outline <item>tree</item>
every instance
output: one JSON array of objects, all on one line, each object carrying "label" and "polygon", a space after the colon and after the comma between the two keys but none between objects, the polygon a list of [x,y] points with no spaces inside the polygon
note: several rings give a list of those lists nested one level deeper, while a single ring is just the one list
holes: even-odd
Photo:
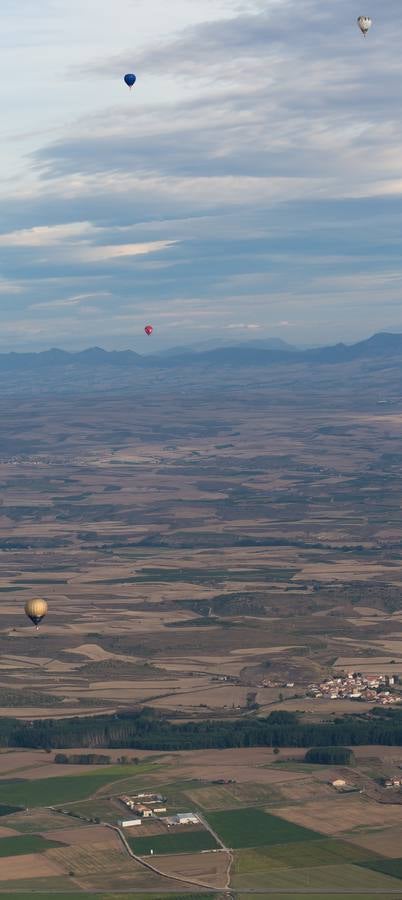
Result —
[{"label": "tree", "polygon": [[343,747],[323,747],[311,749],[305,754],[305,762],[326,765],[350,765],[355,762],[355,758],[351,749]]}]

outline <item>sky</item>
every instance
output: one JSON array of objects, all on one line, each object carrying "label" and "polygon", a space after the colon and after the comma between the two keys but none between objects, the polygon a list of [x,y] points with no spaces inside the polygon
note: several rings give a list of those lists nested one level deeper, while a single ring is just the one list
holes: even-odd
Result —
[{"label": "sky", "polygon": [[[185,344],[277,338],[299,345],[352,342],[380,330],[402,331],[402,10],[400,0],[370,0],[369,9],[352,0],[160,0],[21,0],[2,0],[0,18],[0,350],[40,350],[55,346],[73,350],[95,345],[148,352]],[[364,39],[355,22],[360,13],[373,17],[372,31]],[[125,72],[136,72],[137,82],[131,93],[122,81]],[[153,338],[146,338],[142,329],[150,322],[155,327]]]}]

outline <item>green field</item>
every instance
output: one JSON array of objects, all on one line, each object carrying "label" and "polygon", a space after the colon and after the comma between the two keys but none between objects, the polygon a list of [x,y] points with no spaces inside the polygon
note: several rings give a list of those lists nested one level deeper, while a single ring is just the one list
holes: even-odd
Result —
[{"label": "green field", "polygon": [[[325,891],[329,889],[341,893],[346,893],[350,891],[363,891],[365,897],[370,890],[379,892],[378,896],[383,897],[386,890],[397,891],[401,884],[398,880],[381,873],[368,870],[360,866],[346,863],[342,865],[330,865],[299,869],[293,868],[278,868],[269,872],[269,887],[275,890],[294,891],[297,897],[297,892],[310,890],[309,900],[315,897],[315,891]],[[234,875],[233,884],[234,889],[254,890],[267,888],[267,873],[256,872],[245,875]]]},{"label": "green field", "polygon": [[366,868],[392,876],[399,879],[402,879],[402,858],[396,858],[394,859],[379,859],[369,860],[363,863]]},{"label": "green field", "polygon": [[[258,895],[245,893],[237,894],[235,900],[296,900],[295,893],[289,894],[282,893],[276,894],[272,893],[266,894],[259,893]],[[402,900],[402,893],[387,892],[383,892],[379,898],[379,894],[368,894],[366,891],[357,893],[347,893],[347,900],[381,900],[388,895],[395,900]],[[304,900],[334,900],[334,898],[339,897],[339,893],[314,893],[314,897],[310,897],[305,893],[300,895],[300,900],[304,897]]]},{"label": "green field", "polygon": [[32,834],[32,835],[15,836],[0,838],[0,857],[6,857],[38,853],[57,847],[64,846],[61,842],[47,840],[39,835]]},{"label": "green field", "polygon": [[88,767],[88,772],[84,774],[49,778],[3,785],[1,789],[1,797],[2,803],[29,808],[72,802],[89,798],[99,789],[110,784],[111,793],[115,793],[119,790],[113,783],[125,780],[131,776],[139,775],[152,769],[152,763],[136,766],[111,766],[93,769]]},{"label": "green field", "polygon": [[[67,808],[69,812],[88,818],[97,818],[104,822],[108,822],[114,824],[116,823],[116,819],[119,815],[116,807],[107,799],[98,796],[92,799],[69,804]],[[123,805],[120,810],[123,814]]]},{"label": "green field", "polygon": [[12,806],[8,805],[0,804],[0,817],[8,816],[9,815],[19,811],[20,807],[16,806]]},{"label": "green field", "polygon": [[184,853],[186,852],[193,853],[203,850],[215,849],[217,845],[212,835],[207,830],[197,830],[199,831],[176,832],[147,837],[132,838],[128,838],[128,842],[135,853],[140,856],[149,854],[152,848],[155,855],[159,854]]},{"label": "green field", "polygon": [[164,783],[162,780],[158,785],[158,791],[166,797],[169,810],[172,815],[175,811],[182,811],[183,808],[191,808],[191,803],[197,803],[191,800],[192,791],[199,787],[199,781],[175,781]]},{"label": "green field", "polygon": [[[177,895],[172,893],[133,894],[109,893],[97,893],[91,892],[91,896],[95,897],[98,900],[169,900],[205,900],[217,900],[217,894],[199,894],[189,893]],[[37,892],[33,886],[33,892],[2,892],[0,888],[0,895],[3,900],[37,900],[75,900],[88,895],[82,892],[70,893],[72,892],[61,893]]]},{"label": "green field", "polygon": [[[125,576],[113,578],[89,581],[90,585],[111,585],[153,583],[170,583],[185,582],[197,584],[208,584],[212,581],[220,581],[225,582],[227,578],[227,569],[200,569],[187,567],[171,569],[167,568],[144,568],[135,576]],[[298,568],[271,568],[264,566],[259,568],[247,570],[247,582],[271,581],[275,582],[290,581],[298,572]],[[244,581],[244,569],[235,570],[231,568],[230,575],[231,582]],[[19,580],[19,584],[24,583]]]},{"label": "green field", "polygon": [[[159,787],[159,782],[157,782],[156,777],[160,772],[162,767],[159,763],[151,762],[146,762],[135,767],[125,766],[126,774],[124,778],[120,776],[118,779],[118,784],[116,788],[113,792],[124,793],[130,793],[142,789],[148,789],[150,782],[150,775],[156,780],[151,783],[154,788]],[[112,793],[109,789],[109,781],[99,791],[99,796],[108,796]],[[134,773],[132,775],[128,774],[130,771]],[[115,768],[111,766],[107,770]],[[122,767],[117,767],[121,771]]]},{"label": "green field", "polygon": [[321,840],[322,835],[269,814],[257,808],[246,808],[213,813],[208,813],[208,820],[214,830],[229,847],[234,848],[250,847]]},{"label": "green field", "polygon": [[357,864],[365,862],[370,857],[370,851],[342,841],[327,839],[320,841],[312,841],[269,846],[239,851],[235,855],[233,874],[244,874],[258,872],[268,873],[277,868],[298,868],[331,865],[347,862]]}]

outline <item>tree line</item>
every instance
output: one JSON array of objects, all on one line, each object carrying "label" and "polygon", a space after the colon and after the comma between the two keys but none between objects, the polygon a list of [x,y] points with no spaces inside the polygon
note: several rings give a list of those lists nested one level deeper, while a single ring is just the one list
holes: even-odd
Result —
[{"label": "tree line", "polygon": [[127,756],[123,756],[119,757],[115,760],[108,755],[104,754],[89,753],[81,754],[76,754],[56,753],[54,760],[55,764],[74,765],[132,765],[130,764],[138,765],[141,760],[137,757],[130,758]]},{"label": "tree line", "polygon": [[88,749],[124,748],[167,750],[243,747],[318,747],[374,745],[402,746],[402,710],[374,709],[368,714],[344,716],[325,723],[309,723],[302,720],[295,714],[284,711],[273,712],[268,717],[236,720],[209,720],[172,723],[164,714],[150,708],[128,710],[112,715],[100,715],[92,717],[76,717],[60,720],[46,719],[24,722],[6,717],[0,719],[0,746],[51,749],[58,750],[70,746]]},{"label": "tree line", "polygon": [[353,753],[349,748],[339,747],[323,747],[310,749],[306,754],[304,760],[308,763],[327,765],[340,765],[344,766],[353,765],[355,758]]}]

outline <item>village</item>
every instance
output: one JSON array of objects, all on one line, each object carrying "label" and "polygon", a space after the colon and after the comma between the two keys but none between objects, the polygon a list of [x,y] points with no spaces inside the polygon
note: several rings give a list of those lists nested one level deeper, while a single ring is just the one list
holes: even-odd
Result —
[{"label": "village", "polygon": [[313,683],[308,686],[307,696],[316,699],[324,698],[334,700],[348,700],[372,702],[382,706],[390,705],[402,702],[402,685],[397,675],[365,674],[353,672],[355,673],[344,673],[325,679],[320,683]]}]

